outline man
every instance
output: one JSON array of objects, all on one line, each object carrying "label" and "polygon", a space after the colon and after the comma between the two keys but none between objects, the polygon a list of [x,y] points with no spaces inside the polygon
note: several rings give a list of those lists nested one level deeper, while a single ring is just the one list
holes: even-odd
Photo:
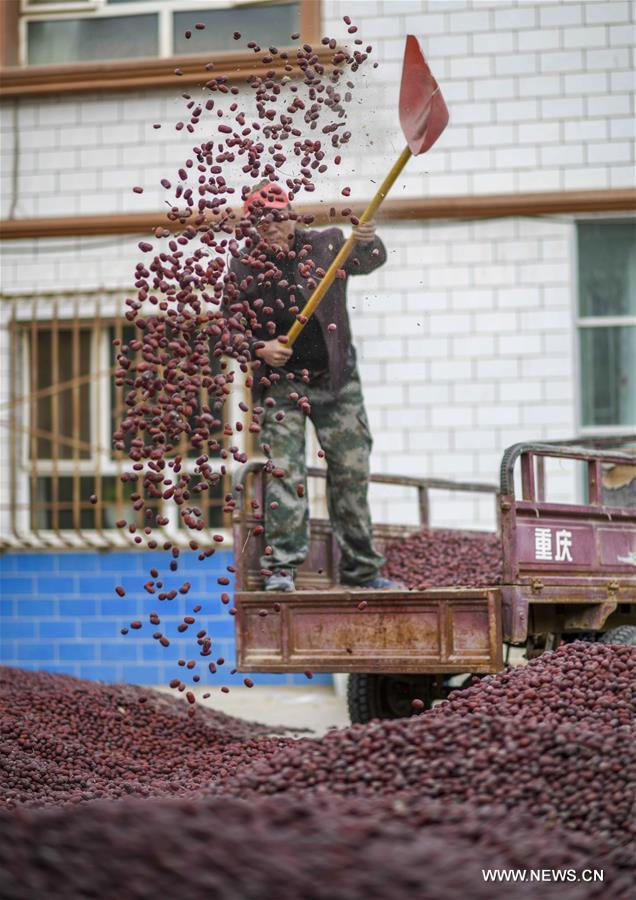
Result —
[{"label": "man", "polygon": [[267,591],[295,591],[294,573],[308,555],[309,517],[306,489],[305,440],[306,417],[311,418],[327,463],[327,500],[330,520],[341,551],[340,580],[343,585],[376,589],[401,587],[378,574],[385,561],[373,548],[371,518],[368,503],[369,456],[372,440],[365,412],[346,306],[347,276],[370,273],[386,261],[386,252],[372,222],[354,228],[357,246],[292,348],[286,345],[286,334],[345,239],[340,229],[308,230],[300,227],[290,218],[291,208],[287,194],[279,186],[266,181],[256,186],[245,200],[244,211],[257,229],[246,253],[230,262],[230,276],[248,313],[248,341],[253,362],[254,387],[265,406],[261,437],[277,477],[269,474],[266,487],[265,532],[267,551],[260,564],[272,573],[264,582]]}]

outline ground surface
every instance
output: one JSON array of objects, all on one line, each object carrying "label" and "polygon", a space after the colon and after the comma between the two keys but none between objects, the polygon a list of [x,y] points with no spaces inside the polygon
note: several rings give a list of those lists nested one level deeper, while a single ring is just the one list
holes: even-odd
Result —
[{"label": "ground surface", "polygon": [[[209,686],[192,689],[200,703],[207,708],[218,710],[238,718],[273,726],[283,726],[294,729],[311,729],[312,735],[321,736],[333,727],[343,728],[349,724],[345,697],[330,686],[293,686],[276,688],[258,685],[253,689],[240,687],[232,688],[229,695],[214,691],[211,697],[203,700],[201,695],[210,690]],[[170,689],[159,686],[157,690],[175,695]]]}]

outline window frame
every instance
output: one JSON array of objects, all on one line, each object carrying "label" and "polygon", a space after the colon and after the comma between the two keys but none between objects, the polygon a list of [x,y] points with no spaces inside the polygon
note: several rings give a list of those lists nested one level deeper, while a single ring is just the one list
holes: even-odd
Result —
[{"label": "window frame", "polygon": [[[36,0],[20,0],[20,14],[23,16],[30,15],[36,18],[38,13],[42,15],[55,14],[62,12],[71,12],[95,10],[104,4],[104,0],[45,0],[46,6],[37,3]],[[31,5],[34,1],[36,5]]]},{"label": "window frame", "polygon": [[636,217],[612,216],[600,218],[576,218],[573,237],[575,268],[573,282],[575,286],[574,307],[575,354],[576,370],[576,413],[579,435],[588,437],[603,436],[607,434],[633,436],[635,423],[624,425],[583,425],[583,365],[581,339],[582,329],[617,327],[636,327],[636,315],[583,316],[580,312],[581,303],[580,284],[580,262],[578,250],[578,230],[581,225],[595,223],[600,225],[607,224],[636,224]]},{"label": "window frame", "polygon": [[[22,12],[19,0],[4,0],[0,5],[2,44],[0,51],[1,94],[5,96],[33,96],[103,90],[131,90],[156,87],[177,87],[203,83],[208,77],[204,67],[213,57],[216,75],[223,75],[233,81],[245,78],[249,74],[262,74],[262,66],[259,56],[251,51],[242,50],[219,53],[156,56],[123,60],[37,65],[29,65],[22,62],[26,45],[26,23],[45,16]],[[300,43],[306,42],[315,45],[320,62],[326,63],[334,52],[320,45],[322,10],[322,0],[297,0],[300,8]],[[172,46],[172,0],[158,0],[170,25],[164,31],[162,48],[161,15],[159,33],[159,51]],[[55,18],[91,18],[91,11],[77,9],[56,12]],[[115,5],[103,15],[100,6],[100,17],[122,16],[122,11]],[[134,15],[156,11],[156,6],[151,10],[144,4],[138,3]],[[276,59],[270,68],[282,71],[285,61]],[[248,5],[254,0],[236,0],[236,6]],[[295,51],[295,45],[289,44],[279,48],[288,51]],[[182,76],[175,76],[174,68],[182,69]]]}]

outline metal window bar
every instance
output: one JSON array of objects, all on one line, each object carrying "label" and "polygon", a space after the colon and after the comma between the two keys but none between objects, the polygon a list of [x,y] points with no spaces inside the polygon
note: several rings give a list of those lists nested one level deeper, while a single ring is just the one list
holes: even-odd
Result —
[{"label": "metal window bar", "polygon": [[[223,512],[224,495],[231,490],[232,459],[222,460],[227,469],[213,497],[203,492],[196,496],[208,528],[199,534],[179,526],[179,515],[174,505],[151,500],[133,519],[130,484],[123,484],[120,475],[130,466],[125,453],[111,449],[111,436],[125,412],[125,387],[114,385],[115,358],[114,337],[123,342],[132,330],[123,320],[124,307],[121,292],[115,297],[103,293],[0,298],[9,346],[8,383],[0,389],[0,417],[9,485],[6,501],[0,497],[0,547],[133,547],[133,535],[114,526],[118,518],[136,522],[139,529],[145,527],[144,510],[149,506],[171,520],[163,529],[152,527],[157,540],[168,539],[184,546],[193,538],[206,545],[214,531],[230,532],[230,516]],[[222,427],[217,438],[225,450],[233,443],[246,450],[247,428],[229,437],[222,434]],[[224,425],[246,392],[237,385],[223,415]],[[198,452],[192,454],[185,437],[182,443],[183,471],[193,470]],[[96,505],[89,503],[91,493],[100,499]],[[201,403],[208,402],[207,392],[202,392]]]}]

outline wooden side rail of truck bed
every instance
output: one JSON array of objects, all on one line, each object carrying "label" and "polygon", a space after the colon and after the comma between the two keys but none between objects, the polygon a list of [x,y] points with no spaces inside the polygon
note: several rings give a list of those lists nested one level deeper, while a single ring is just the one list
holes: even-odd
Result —
[{"label": "wooden side rail of truck bed", "polygon": [[[265,505],[265,484],[264,461],[253,460],[238,471],[234,480],[234,492],[238,499],[232,520],[236,590],[240,592],[261,590],[263,583],[260,560],[265,548],[264,535],[253,535],[254,528],[262,524]],[[339,550],[328,519],[310,518],[310,541],[308,558],[299,569],[295,581],[300,590],[335,589],[338,585]],[[371,474],[370,482],[374,484],[394,485],[412,489],[416,495],[419,515],[419,527],[428,527],[430,519],[430,491],[444,491],[491,495],[495,504],[495,514],[499,522],[498,490],[496,486],[482,483],[453,481],[444,479],[384,474]],[[380,552],[389,543],[412,534],[416,528],[406,525],[373,524],[374,543]],[[327,470],[311,467],[307,469],[309,478],[325,480]],[[257,508],[253,509],[250,500],[256,500]]]}]

